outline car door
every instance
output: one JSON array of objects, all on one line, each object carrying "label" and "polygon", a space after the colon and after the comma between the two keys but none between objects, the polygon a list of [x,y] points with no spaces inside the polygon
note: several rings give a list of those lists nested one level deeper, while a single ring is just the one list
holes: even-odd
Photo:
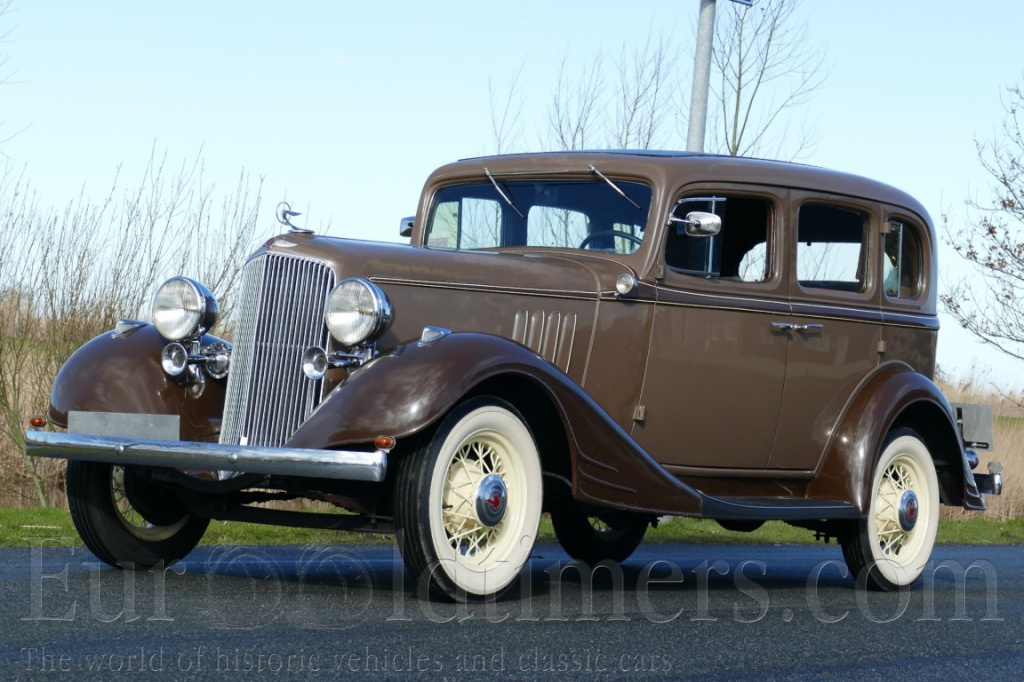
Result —
[{"label": "car door", "polygon": [[880,282],[881,240],[880,205],[844,197],[793,191],[790,224],[797,228],[791,231],[789,248],[792,319],[784,334],[791,340],[778,430],[768,468],[811,471],[816,468],[844,408],[862,380],[878,365],[881,339]]},{"label": "car door", "polygon": [[658,461],[678,474],[697,473],[701,470],[763,469],[769,459],[783,393],[788,339],[773,327],[773,323],[789,321],[788,291],[781,250],[780,212],[786,205],[787,191],[763,187],[720,185],[691,187],[680,195],[672,215],[681,220],[697,210],[721,216],[721,231],[715,236],[691,236],[681,222],[670,223],[664,245],[664,269],[659,279],[649,355],[641,399],[641,413],[633,428],[633,437]]}]

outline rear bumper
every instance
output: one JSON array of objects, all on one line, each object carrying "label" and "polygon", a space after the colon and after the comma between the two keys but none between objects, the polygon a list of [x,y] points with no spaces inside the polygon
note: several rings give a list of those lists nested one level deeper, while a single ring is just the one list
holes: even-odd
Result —
[{"label": "rear bumper", "polygon": [[26,455],[100,462],[125,465],[215,470],[374,482],[383,482],[387,469],[387,453],[381,450],[371,452],[244,446],[186,441],[145,439],[36,431],[27,431],[25,442]]},{"label": "rear bumper", "polygon": [[988,474],[974,474],[974,478],[979,492],[984,495],[1001,495],[1003,487],[1003,478],[1001,472],[992,472]]}]

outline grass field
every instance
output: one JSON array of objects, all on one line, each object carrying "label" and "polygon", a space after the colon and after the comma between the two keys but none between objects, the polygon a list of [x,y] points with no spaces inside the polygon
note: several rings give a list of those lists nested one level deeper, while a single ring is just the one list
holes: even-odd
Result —
[{"label": "grass field", "polygon": [[[246,523],[213,521],[201,545],[289,545],[388,544],[392,542],[392,535],[289,528]],[[726,531],[713,521],[700,519],[675,519],[648,532],[644,542],[654,543],[680,542],[733,544],[738,543],[779,545],[816,543],[811,532],[789,526],[781,522],[771,522],[751,534]],[[29,509],[0,508],[0,547],[23,547],[41,544],[81,545],[68,512],[59,508]],[[1024,544],[1024,519],[1001,521],[976,516],[969,519],[947,519],[940,522],[938,540],[940,544],[996,545]],[[556,542],[549,520],[545,518],[542,522],[538,542]]]}]

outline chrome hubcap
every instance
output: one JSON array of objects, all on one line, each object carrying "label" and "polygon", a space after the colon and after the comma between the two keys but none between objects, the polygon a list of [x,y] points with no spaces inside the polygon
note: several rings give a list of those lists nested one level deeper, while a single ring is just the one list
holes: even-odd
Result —
[{"label": "chrome hubcap", "polygon": [[487,527],[495,527],[504,517],[507,506],[507,490],[503,479],[494,473],[485,477],[478,487],[475,499],[475,511],[480,523]]},{"label": "chrome hubcap", "polygon": [[918,518],[919,504],[917,496],[913,490],[906,490],[901,496],[898,509],[898,516],[900,525],[903,530],[907,532],[911,531],[916,524]]}]

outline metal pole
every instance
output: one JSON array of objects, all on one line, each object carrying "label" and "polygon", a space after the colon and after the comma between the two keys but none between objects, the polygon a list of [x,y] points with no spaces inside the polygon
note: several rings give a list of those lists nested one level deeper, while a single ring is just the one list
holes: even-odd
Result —
[{"label": "metal pole", "polygon": [[705,131],[709,94],[710,74],[715,22],[716,0],[701,0],[694,66],[690,112],[688,126],[687,151],[700,153],[704,151]]}]

